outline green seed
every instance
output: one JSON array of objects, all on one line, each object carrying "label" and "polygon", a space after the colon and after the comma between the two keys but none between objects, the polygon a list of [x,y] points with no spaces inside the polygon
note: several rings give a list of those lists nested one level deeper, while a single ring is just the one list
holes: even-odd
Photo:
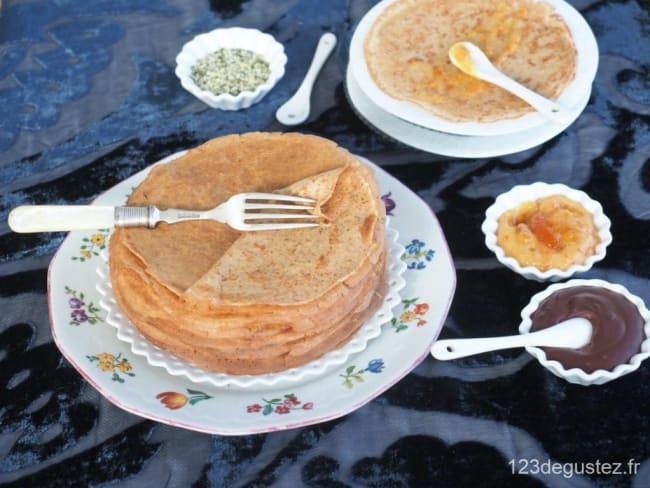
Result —
[{"label": "green seed", "polygon": [[200,88],[210,91],[216,95],[228,93],[234,96],[246,91],[252,91],[269,79],[270,71],[269,63],[261,56],[249,50],[241,49],[222,48],[206,56],[197,62],[192,68],[191,75],[192,79]]}]

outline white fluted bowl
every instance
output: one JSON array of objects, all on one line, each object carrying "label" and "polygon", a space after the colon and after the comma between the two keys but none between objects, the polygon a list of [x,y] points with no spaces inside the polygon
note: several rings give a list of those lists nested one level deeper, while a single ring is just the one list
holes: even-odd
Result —
[{"label": "white fluted bowl", "polygon": [[[247,108],[261,100],[275,85],[284,76],[287,59],[283,45],[278,42],[269,34],[250,28],[234,27],[230,28],[221,28],[199,35],[184,45],[176,59],[177,64],[175,72],[184,88],[209,106],[217,109],[234,111]],[[269,64],[270,74],[267,80],[252,91],[245,91],[235,96],[227,93],[217,95],[210,91],[200,88],[193,80],[191,74],[192,67],[200,60],[219,49],[244,49],[249,50],[263,57]]]},{"label": "white fluted bowl", "polygon": [[543,301],[558,290],[579,286],[589,286],[598,287],[610,290],[623,296],[635,305],[645,322],[643,329],[644,339],[639,352],[631,357],[628,362],[618,365],[612,370],[599,369],[589,373],[579,368],[565,368],[559,361],[549,359],[542,348],[531,346],[526,347],[527,352],[537,359],[541,365],[557,376],[571,383],[587,386],[604,384],[636,370],[640,367],[641,363],[650,356],[650,313],[641,298],[631,293],[621,285],[607,282],[603,280],[593,279],[588,280],[574,279],[567,282],[552,284],[546,289],[534,295],[527,306],[521,312],[522,321],[519,327],[520,334],[527,334],[531,332],[532,322],[531,316]]},{"label": "white fluted bowl", "polygon": [[[539,281],[558,281],[588,270],[597,262],[605,258],[607,246],[612,242],[611,223],[609,219],[604,213],[600,203],[590,198],[585,192],[571,188],[562,184],[549,184],[542,182],[537,182],[529,185],[517,185],[509,191],[498,196],[494,203],[486,211],[486,216],[481,228],[485,235],[485,244],[496,256],[499,261],[507,267],[528,279]],[[578,203],[592,215],[599,237],[599,242],[593,254],[587,257],[583,263],[573,265],[565,270],[557,269],[550,269],[543,271],[533,266],[523,266],[514,257],[508,256],[497,242],[497,233],[499,217],[508,210],[513,209],[526,202],[554,195],[560,195],[568,198]]]}]

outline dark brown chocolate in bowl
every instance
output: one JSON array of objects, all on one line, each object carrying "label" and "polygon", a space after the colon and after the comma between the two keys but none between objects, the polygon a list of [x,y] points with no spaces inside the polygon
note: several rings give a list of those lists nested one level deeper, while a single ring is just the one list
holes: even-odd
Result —
[{"label": "dark brown chocolate in bowl", "polygon": [[576,286],[559,289],[543,300],[531,315],[531,332],[547,328],[561,321],[576,317],[584,317],[592,323],[593,328],[591,341],[581,349],[542,347],[548,359],[558,361],[567,369],[578,368],[588,373],[601,369],[613,370],[617,365],[627,363],[630,358],[641,351],[641,345],[645,338],[644,331],[645,322],[636,305],[621,294],[600,286]]}]

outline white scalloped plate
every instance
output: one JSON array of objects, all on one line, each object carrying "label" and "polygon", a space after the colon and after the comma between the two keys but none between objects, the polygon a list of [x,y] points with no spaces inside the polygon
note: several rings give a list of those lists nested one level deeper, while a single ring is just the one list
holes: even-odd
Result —
[{"label": "white scalloped plate", "polygon": [[249,388],[261,389],[291,387],[302,382],[311,380],[346,362],[352,354],[362,351],[370,340],[376,338],[381,332],[381,326],[392,318],[392,309],[400,303],[400,290],[406,285],[402,276],[407,266],[401,258],[405,251],[405,247],[397,242],[398,232],[389,227],[386,232],[389,260],[387,283],[389,287],[386,297],[378,310],[359,330],[346,345],[302,366],[271,374],[249,375],[231,375],[223,373],[214,373],[192,365],[153,344],[143,336],[123,314],[117,305],[112,289],[107,261],[109,255],[103,251],[102,259],[98,261],[96,269],[99,278],[97,289],[102,297],[99,302],[106,315],[106,322],[117,328],[117,338],[130,344],[131,352],[145,357],[151,365],[164,368],[169,374],[183,376],[196,383],[205,383],[218,387]]},{"label": "white scalloped plate", "polygon": [[[384,111],[413,124],[430,129],[447,133],[471,136],[491,136],[511,134],[547,125],[549,121],[539,113],[533,112],[515,119],[486,123],[477,123],[473,122],[459,123],[451,122],[436,116],[414,103],[396,99],[386,94],[377,86],[368,69],[364,54],[364,43],[370,29],[376,20],[389,5],[400,0],[383,0],[367,12],[356,28],[350,43],[349,66],[365,94],[373,103]],[[579,116],[584,107],[581,102],[586,94],[590,92],[597,70],[599,55],[597,42],[589,25],[578,11],[563,0],[542,0],[554,8],[557,14],[561,16],[571,32],[578,55],[575,78],[565,89],[556,101],[571,111],[573,121]]]},{"label": "white scalloped plate", "polygon": [[[137,415],[182,428],[220,435],[244,435],[300,427],[333,419],[351,412],[369,402],[402,378],[426,358],[445,321],[455,291],[456,277],[452,259],[443,233],[435,216],[424,202],[403,184],[378,167],[369,162],[376,173],[384,200],[391,211],[391,226],[399,232],[399,240],[407,250],[402,259],[408,267],[402,276],[406,283],[401,292],[402,299],[394,311],[394,318],[382,325],[382,332],[361,351],[353,354],[341,365],[305,383],[271,389],[219,387],[204,383],[196,383],[183,376],[170,375],[163,368],[150,365],[145,358],[131,352],[128,344],[117,338],[115,329],[106,322],[106,314],[98,304],[101,297],[96,287],[100,280],[95,269],[109,235],[108,231],[70,232],[51,261],[48,277],[48,295],[53,338],[65,358],[99,392],[118,407]],[[147,169],[125,180],[98,198],[95,204],[118,205],[146,177]],[[164,160],[168,161],[184,153],[177,153]]]}]

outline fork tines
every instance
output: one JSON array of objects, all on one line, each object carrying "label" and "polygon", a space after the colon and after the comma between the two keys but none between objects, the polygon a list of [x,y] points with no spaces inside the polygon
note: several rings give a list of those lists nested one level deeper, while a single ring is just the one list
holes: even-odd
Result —
[{"label": "fork tines", "polygon": [[300,197],[296,196],[279,194],[271,193],[262,193],[259,192],[255,193],[247,193],[245,199],[247,202],[253,200],[268,200],[281,201],[300,202],[316,204],[315,200],[308,198]]},{"label": "fork tines", "polygon": [[272,229],[287,229],[309,227],[314,227],[320,225],[320,217],[312,213],[316,208],[316,200],[300,197],[270,193],[253,193],[247,195],[244,204],[244,222],[253,225],[258,229],[267,228]]}]

